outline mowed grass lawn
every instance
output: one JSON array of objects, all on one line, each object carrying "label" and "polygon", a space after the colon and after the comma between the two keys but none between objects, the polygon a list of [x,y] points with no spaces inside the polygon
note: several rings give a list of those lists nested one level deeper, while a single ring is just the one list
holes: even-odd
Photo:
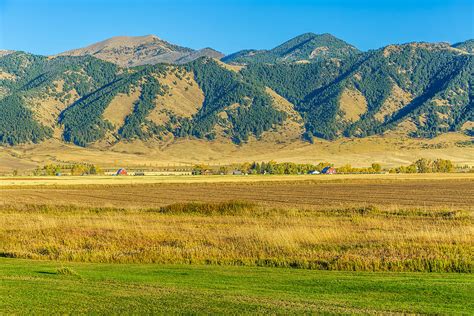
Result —
[{"label": "mowed grass lawn", "polygon": [[[40,313],[163,313],[274,313],[278,314],[322,312],[329,313],[384,313],[388,312],[405,313],[469,314],[474,313],[474,277],[469,274],[344,272],[332,271],[317,271],[300,269],[183,265],[68,263],[63,265],[59,262],[1,258],[0,263],[0,312],[17,314]],[[73,275],[58,273],[58,269],[66,267]]]}]

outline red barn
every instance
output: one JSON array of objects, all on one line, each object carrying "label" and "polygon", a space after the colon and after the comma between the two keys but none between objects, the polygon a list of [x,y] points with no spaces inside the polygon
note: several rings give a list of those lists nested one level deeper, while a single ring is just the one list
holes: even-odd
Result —
[{"label": "red barn", "polygon": [[120,168],[116,173],[117,176],[122,176],[120,175],[124,176],[128,175],[127,170],[123,168]]},{"label": "red barn", "polygon": [[336,169],[333,167],[326,167],[320,172],[323,174],[336,174]]}]

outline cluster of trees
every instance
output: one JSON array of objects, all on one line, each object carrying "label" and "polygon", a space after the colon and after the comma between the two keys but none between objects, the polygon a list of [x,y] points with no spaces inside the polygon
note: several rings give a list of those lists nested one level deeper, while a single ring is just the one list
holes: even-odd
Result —
[{"label": "cluster of trees", "polygon": [[[211,139],[215,138],[213,128],[219,121],[217,114],[222,111],[227,112],[231,125],[229,132],[230,136],[234,142],[239,143],[247,140],[249,135],[260,136],[262,132],[268,130],[275,124],[281,124],[286,117],[285,113],[274,108],[270,97],[266,94],[262,85],[253,84],[244,80],[241,75],[229,70],[225,69],[213,60],[202,58],[185,66],[185,70],[194,72],[196,82],[203,91],[205,96],[203,105],[199,112],[190,120],[183,120],[175,132],[175,136],[192,136]],[[238,104],[237,109],[228,109],[232,104]]]},{"label": "cluster of trees", "polygon": [[340,167],[336,167],[337,173],[352,173],[350,174],[357,173],[378,173],[382,172],[382,168],[381,164],[377,163],[372,163],[370,167],[353,167],[349,164]]},{"label": "cluster of trees", "polygon": [[318,163],[317,165],[311,164],[300,164],[288,162],[280,163],[273,161],[267,162],[248,162],[240,164],[235,164],[228,166],[222,166],[217,169],[214,169],[204,164],[195,165],[193,168],[193,174],[203,174],[207,172],[218,174],[228,174],[238,170],[244,174],[273,174],[277,175],[290,174],[306,174],[312,171],[320,171],[326,167],[333,166],[332,164],[325,162]]},{"label": "cluster of trees", "polygon": [[[266,162],[259,163],[255,162],[242,164],[236,167],[236,169],[249,174],[306,174],[312,171],[317,171],[321,172],[325,167],[333,167],[333,164],[326,162],[321,162],[316,165],[312,164],[300,164],[288,162],[279,163],[272,161]],[[349,164],[336,168],[338,173],[377,173],[382,171],[382,166],[378,163],[373,163],[370,167],[364,168],[359,168],[353,167]]]},{"label": "cluster of trees", "polygon": [[61,76],[64,82],[63,90],[66,91],[75,89],[79,96],[82,97],[93,92],[93,91],[110,83],[117,79],[119,72],[119,68],[114,64],[105,62],[96,58],[93,58],[89,56],[75,57],[64,56],[59,58],[56,62],[62,62],[66,65],[67,71],[63,72]]},{"label": "cluster of trees", "polygon": [[[207,173],[214,174],[228,174],[237,170],[245,174],[273,174],[277,175],[290,174],[307,174],[313,171],[317,171],[321,172],[325,167],[333,167],[333,164],[326,162],[321,162],[317,164],[300,164],[289,162],[278,163],[273,160],[268,162],[248,162],[240,164],[235,164],[228,166],[221,166],[217,169],[204,164],[195,165],[193,168],[193,174],[203,174]],[[455,165],[449,160],[441,159],[431,160],[423,158],[408,166],[402,166],[390,169],[389,173],[447,173],[455,171]],[[336,168],[337,173],[343,174],[366,173],[379,173],[385,171],[380,163],[372,163],[370,167],[353,167],[349,164],[344,165]]]},{"label": "cluster of trees", "polygon": [[264,94],[259,94],[255,96],[251,105],[246,107],[240,107],[235,110],[228,113],[229,119],[233,127],[233,139],[235,143],[246,142],[248,139],[249,135],[253,135],[259,138],[263,132],[271,129],[274,124],[281,124],[286,118],[286,114],[282,112],[275,110],[272,105],[272,102],[269,96]]},{"label": "cluster of trees", "polygon": [[99,167],[95,165],[89,164],[86,164],[82,165],[74,165],[71,169],[71,175],[100,175],[104,173],[102,169]]},{"label": "cluster of trees", "polygon": [[155,106],[154,101],[157,95],[164,95],[164,92],[160,84],[156,78],[152,76],[146,76],[146,83],[142,84],[142,91],[139,100],[135,103],[133,112],[126,117],[124,124],[118,133],[124,138],[127,139],[137,138],[142,139],[146,139],[153,135],[159,134],[160,130],[158,126],[152,122],[146,119],[146,118],[149,113]]},{"label": "cluster of trees", "polygon": [[37,176],[53,176],[62,174],[64,172],[68,173],[74,176],[89,175],[100,175],[104,173],[102,169],[99,166],[91,164],[84,164],[64,165],[52,164],[48,164],[41,167],[36,168],[33,173]]},{"label": "cluster of trees", "polygon": [[32,142],[37,143],[52,135],[52,129],[37,122],[33,117],[31,110],[25,106],[21,97],[17,95],[11,95],[0,100],[0,144],[16,145],[27,142]]},{"label": "cluster of trees", "polygon": [[455,168],[454,164],[449,160],[441,159],[431,160],[423,158],[418,160],[412,164],[408,166],[402,166],[395,168],[390,169],[389,173],[445,173],[454,172]]},{"label": "cluster of trees", "polygon": [[326,167],[334,165],[326,162],[321,162],[317,165],[309,164],[300,164],[288,162],[278,163],[273,161],[258,163],[259,162],[248,163],[244,163],[237,169],[245,173],[252,174],[306,174],[312,171],[320,171]]},{"label": "cluster of trees", "polygon": [[322,87],[327,85],[334,81],[337,77],[344,73],[352,63],[346,61],[336,62],[332,60],[327,60],[318,62],[303,64],[296,64],[292,63],[276,64],[259,63],[249,65],[241,70],[242,76],[248,80],[268,86],[284,97],[292,103],[298,105],[309,95]]}]

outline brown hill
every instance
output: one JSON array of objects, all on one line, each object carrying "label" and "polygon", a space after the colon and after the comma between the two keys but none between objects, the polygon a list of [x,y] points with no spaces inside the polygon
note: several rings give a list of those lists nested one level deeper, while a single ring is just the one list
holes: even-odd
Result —
[{"label": "brown hill", "polygon": [[15,51],[10,50],[6,50],[0,49],[0,57],[5,56],[14,52]]},{"label": "brown hill", "polygon": [[129,67],[141,65],[162,63],[179,64],[188,62],[203,56],[214,58],[222,58],[224,55],[212,49],[208,48],[197,50],[192,49],[175,45],[161,39],[154,35],[149,35],[145,36],[120,36],[111,38],[91,45],[86,47],[63,52],[58,56],[83,56],[90,55],[106,61],[112,62],[124,67]]}]

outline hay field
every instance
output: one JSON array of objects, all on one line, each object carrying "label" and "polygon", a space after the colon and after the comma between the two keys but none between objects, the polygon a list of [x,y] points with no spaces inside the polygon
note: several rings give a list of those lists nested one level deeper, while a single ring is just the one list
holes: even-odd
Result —
[{"label": "hay field", "polygon": [[471,210],[474,206],[474,174],[385,174],[387,175],[275,176],[190,176],[122,177],[54,177],[32,178],[0,178],[0,203],[6,205],[23,205],[27,204],[46,205],[73,205],[87,207],[107,207],[148,208],[183,202],[223,202],[231,200],[238,200],[270,206],[280,206],[296,208],[311,208],[326,209],[331,208],[374,205],[383,207],[440,208],[460,208]]}]

